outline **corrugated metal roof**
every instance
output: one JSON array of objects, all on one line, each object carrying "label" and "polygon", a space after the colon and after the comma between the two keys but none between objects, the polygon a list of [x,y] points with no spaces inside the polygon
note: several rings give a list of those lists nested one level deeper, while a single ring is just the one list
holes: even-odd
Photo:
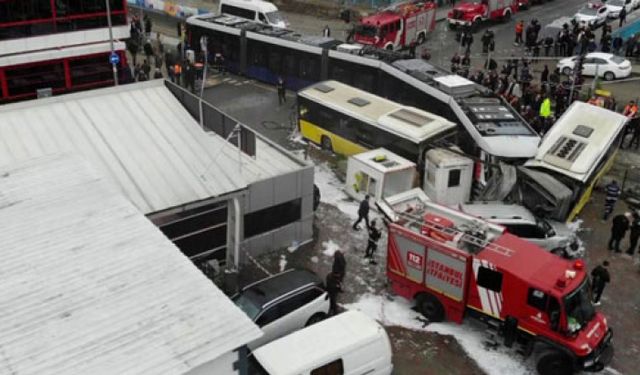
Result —
[{"label": "corrugated metal roof", "polygon": [[289,167],[291,171],[301,167],[293,162],[273,164],[259,153],[255,159],[239,151],[219,136],[208,136],[160,80],[109,88],[2,106],[0,110],[0,166],[36,157],[58,153],[79,153],[123,188],[124,193],[145,215],[188,203],[244,189],[248,184],[282,172]]},{"label": "corrugated metal roof", "polygon": [[88,163],[76,157],[54,156],[0,168],[0,242],[2,246],[2,261],[0,265],[0,374],[182,374],[260,337],[261,331],[217,288],[150,222],[119,193],[118,189],[91,169]]}]

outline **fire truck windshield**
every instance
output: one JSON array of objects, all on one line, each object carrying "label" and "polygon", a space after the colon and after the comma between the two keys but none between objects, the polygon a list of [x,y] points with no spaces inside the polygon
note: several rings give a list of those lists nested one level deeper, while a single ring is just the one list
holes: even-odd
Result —
[{"label": "fire truck windshield", "polygon": [[574,333],[585,327],[590,320],[595,316],[595,309],[591,301],[590,292],[590,284],[587,278],[585,279],[582,284],[571,293],[564,298],[564,302],[567,319],[568,329],[570,333]]},{"label": "fire truck windshield", "polygon": [[375,37],[377,34],[377,29],[375,26],[365,25],[360,25],[356,27],[356,33],[362,36],[369,37]]}]

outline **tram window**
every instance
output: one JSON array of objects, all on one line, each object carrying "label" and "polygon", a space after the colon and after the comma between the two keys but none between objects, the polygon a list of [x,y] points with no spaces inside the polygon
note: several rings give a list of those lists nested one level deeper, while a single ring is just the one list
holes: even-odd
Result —
[{"label": "tram window", "polygon": [[277,52],[273,52],[273,51],[269,53],[269,55],[268,66],[271,71],[277,73],[282,73],[282,62],[281,55]]},{"label": "tram window", "polygon": [[298,62],[296,58],[293,54],[289,54],[285,56],[284,63],[284,74],[288,76],[298,76],[298,67],[297,62]]},{"label": "tram window", "polygon": [[35,94],[37,89],[46,88],[63,88],[65,85],[65,77],[63,63],[59,62],[55,63],[48,62],[44,65],[23,67],[6,70],[6,76],[7,84],[10,96],[30,93]]}]

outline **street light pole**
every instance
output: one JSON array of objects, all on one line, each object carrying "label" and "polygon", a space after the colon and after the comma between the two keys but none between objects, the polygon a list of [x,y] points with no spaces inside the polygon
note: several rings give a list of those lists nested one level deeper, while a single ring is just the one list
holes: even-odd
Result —
[{"label": "street light pole", "polygon": [[107,17],[108,27],[109,31],[110,51],[111,51],[110,58],[112,65],[114,80],[114,85],[117,86],[118,84],[118,79],[117,62],[112,61],[112,56],[115,56],[113,37],[112,22],[111,17],[110,0],[105,0],[106,5]]}]

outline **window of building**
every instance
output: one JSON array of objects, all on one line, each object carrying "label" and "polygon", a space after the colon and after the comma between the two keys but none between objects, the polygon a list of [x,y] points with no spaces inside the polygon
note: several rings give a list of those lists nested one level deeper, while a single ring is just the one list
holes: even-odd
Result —
[{"label": "window of building", "polygon": [[449,171],[448,180],[448,187],[456,187],[460,185],[461,171],[460,169],[454,169]]},{"label": "window of building", "polygon": [[283,226],[300,220],[301,216],[301,199],[299,198],[294,200],[244,215],[244,237],[249,238],[279,228]]},{"label": "window of building", "polygon": [[528,293],[527,301],[528,305],[537,309],[541,311],[546,311],[547,305],[548,296],[542,291],[538,290],[534,288],[529,288]]},{"label": "window of building", "polygon": [[478,271],[477,282],[478,285],[487,289],[497,292],[501,292],[502,282],[503,276],[500,272],[481,266]]},{"label": "window of building", "polygon": [[0,3],[0,24],[5,23],[17,22],[31,20],[49,19],[53,17],[50,0],[2,0]]},{"label": "window of building", "polygon": [[339,359],[324,365],[311,371],[311,375],[343,375],[344,373],[343,363],[342,359]]}]

